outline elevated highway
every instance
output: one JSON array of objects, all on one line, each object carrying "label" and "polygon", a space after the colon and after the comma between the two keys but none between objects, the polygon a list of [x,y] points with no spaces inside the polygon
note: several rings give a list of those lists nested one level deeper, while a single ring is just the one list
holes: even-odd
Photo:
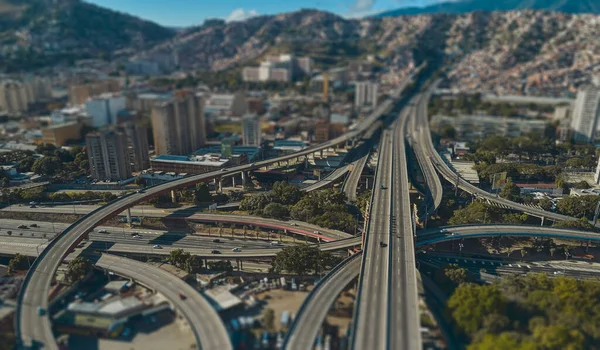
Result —
[{"label": "elevated highway", "polygon": [[378,161],[371,201],[368,225],[364,241],[358,293],[356,300],[352,333],[352,349],[387,349],[387,345],[389,330],[388,317],[389,303],[388,305],[389,291],[390,258],[388,247],[390,243],[392,196],[391,190],[393,174],[393,160],[392,131],[386,128],[383,132],[380,144]]},{"label": "elevated highway", "polygon": [[413,79],[410,75],[397,90],[368,117],[359,123],[355,129],[339,137],[319,145],[288,155],[250,164],[237,166],[212,172],[190,176],[163,184],[148,188],[141,192],[126,195],[92,212],[79,220],[53,240],[34,262],[24,281],[19,295],[15,317],[15,328],[18,346],[30,346],[35,343],[38,347],[57,348],[56,342],[53,336],[50,324],[47,319],[39,318],[36,311],[38,307],[47,308],[50,285],[54,273],[61,262],[71,250],[75,248],[92,229],[104,221],[137,204],[151,198],[169,193],[173,190],[185,188],[193,186],[197,183],[234,175],[241,173],[244,180],[247,171],[267,167],[272,164],[300,158],[357,138],[391,108],[406,86]]},{"label": "elevated highway", "polygon": [[388,249],[390,257],[389,290],[390,289],[388,305],[389,319],[388,323],[389,334],[388,347],[392,349],[422,349],[420,327],[419,304],[419,297],[417,287],[417,273],[415,257],[415,246],[414,237],[416,233],[416,228],[413,224],[409,190],[409,181],[405,143],[406,127],[410,111],[402,113],[399,121],[394,131],[393,144],[394,149],[393,165],[394,169],[392,191],[393,195],[392,208],[392,232]]},{"label": "elevated highway", "polygon": [[305,299],[300,309],[298,310],[284,342],[283,349],[298,350],[312,349],[318,333],[331,306],[348,284],[357,277],[360,270],[361,260],[361,254],[355,254],[345,260],[328,273],[313,289]]},{"label": "elevated highway", "polygon": [[[556,221],[562,221],[577,220],[575,218],[533,207],[514,202],[492,194],[471,184],[462,178],[455,172],[451,168],[442,158],[434,147],[431,137],[427,112],[427,105],[430,97],[437,84],[433,84],[421,99],[417,108],[417,118],[422,128],[423,138],[427,141],[421,143],[425,151],[430,162],[435,168],[447,181],[461,189],[473,195],[490,203],[496,204],[502,207],[523,212],[533,216],[550,219]],[[428,140],[426,135],[429,135]]]}]

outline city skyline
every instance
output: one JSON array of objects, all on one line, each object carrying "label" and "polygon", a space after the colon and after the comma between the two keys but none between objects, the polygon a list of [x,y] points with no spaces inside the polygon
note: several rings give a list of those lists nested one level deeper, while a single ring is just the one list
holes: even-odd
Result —
[{"label": "city skyline", "polygon": [[168,2],[159,0],[146,1],[142,7],[138,0],[121,1],[117,0],[89,0],[89,2],[115,10],[131,14],[166,26],[181,27],[200,25],[207,19],[220,18],[229,21],[238,21],[261,15],[270,15],[285,12],[291,12],[306,8],[312,8],[332,12],[342,16],[351,18],[369,16],[388,10],[411,6],[425,6],[440,2],[442,0],[313,0],[309,1],[293,0],[284,2],[272,0],[258,0],[250,3],[238,0],[230,0],[208,4],[204,4],[200,2],[185,0],[173,0]]}]

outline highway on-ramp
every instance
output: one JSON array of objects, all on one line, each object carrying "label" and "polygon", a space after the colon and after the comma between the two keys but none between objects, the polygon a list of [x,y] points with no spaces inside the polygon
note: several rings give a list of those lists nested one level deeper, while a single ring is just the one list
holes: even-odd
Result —
[{"label": "highway on-ramp", "polygon": [[[417,118],[422,126],[422,130],[423,136],[429,135],[427,142],[421,142],[421,146],[425,148],[430,161],[436,169],[448,182],[477,197],[506,208],[523,212],[538,217],[551,219],[557,221],[564,221],[577,220],[576,218],[552,212],[518,203],[499,197],[473,185],[461,177],[451,169],[437,152],[431,140],[428,119],[427,108],[428,98],[421,98],[417,110]],[[424,96],[429,97],[438,84],[433,84]]]},{"label": "highway on-ramp", "polygon": [[[96,265],[122,276],[131,278],[144,285],[164,295],[185,317],[194,333],[198,347],[207,350],[222,350],[232,349],[232,345],[226,329],[219,315],[207,300],[194,288],[176,276],[157,267],[134,260],[106,254],[104,254],[96,261]],[[179,297],[180,293],[185,296],[185,300]]]},{"label": "highway on-ramp", "polygon": [[355,254],[345,260],[339,265],[327,274],[313,289],[305,299],[301,307],[298,311],[284,343],[283,349],[298,350],[312,349],[318,333],[332,305],[339,295],[350,282],[358,276],[361,263],[360,254]]}]

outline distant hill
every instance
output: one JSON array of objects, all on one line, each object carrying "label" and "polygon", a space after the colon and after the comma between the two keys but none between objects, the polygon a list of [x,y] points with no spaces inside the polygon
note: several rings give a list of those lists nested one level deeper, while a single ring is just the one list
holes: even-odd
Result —
[{"label": "distant hill", "polygon": [[600,14],[600,0],[495,0],[462,0],[460,1],[450,1],[424,7],[408,7],[389,11],[378,14],[376,17],[388,17],[406,15],[412,15],[436,13],[449,13],[458,14],[476,11],[507,11],[531,9],[554,11],[574,14],[581,13],[585,13]]},{"label": "distant hill", "polygon": [[79,0],[0,0],[0,46],[11,46],[16,47],[8,59],[0,57],[0,70],[15,70],[26,69],[52,63],[65,57],[72,59],[87,57],[108,57],[115,51],[125,49],[133,51],[143,49],[173,37],[176,31],[136,17],[104,8]]}]

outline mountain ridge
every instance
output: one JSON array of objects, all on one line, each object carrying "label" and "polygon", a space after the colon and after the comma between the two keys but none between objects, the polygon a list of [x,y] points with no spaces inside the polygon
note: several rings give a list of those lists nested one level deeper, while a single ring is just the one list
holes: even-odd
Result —
[{"label": "mountain ridge", "polygon": [[460,14],[478,11],[511,11],[531,9],[534,10],[542,10],[560,12],[575,14],[589,13],[594,14],[600,14],[600,2],[593,0],[506,0],[499,1],[481,0],[462,0],[460,1],[447,1],[423,7],[407,7],[383,12],[375,15],[374,17],[392,17],[406,15],[414,15],[438,13]]}]

